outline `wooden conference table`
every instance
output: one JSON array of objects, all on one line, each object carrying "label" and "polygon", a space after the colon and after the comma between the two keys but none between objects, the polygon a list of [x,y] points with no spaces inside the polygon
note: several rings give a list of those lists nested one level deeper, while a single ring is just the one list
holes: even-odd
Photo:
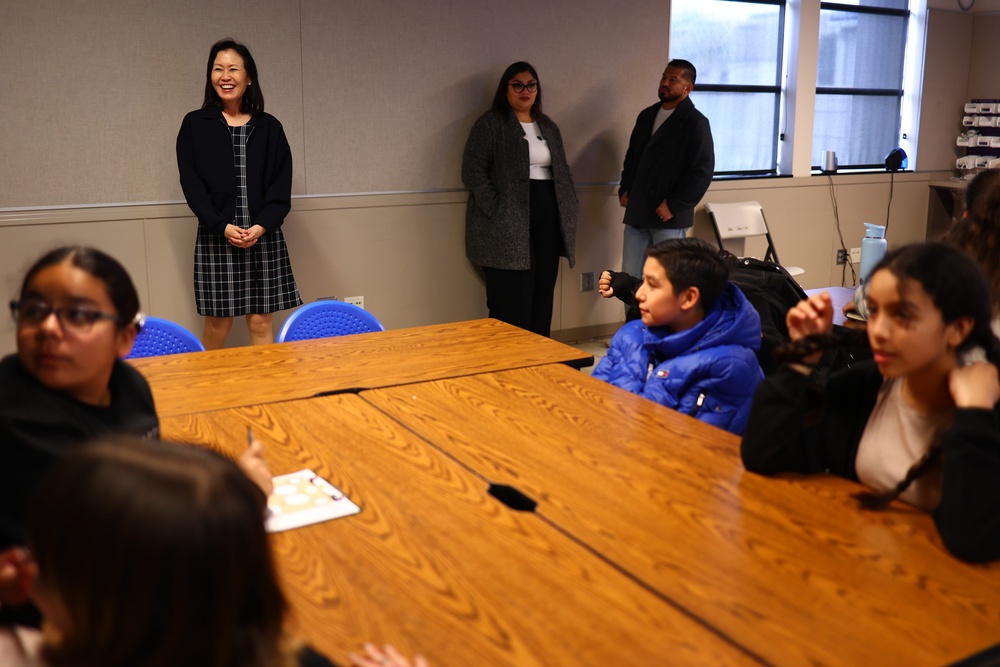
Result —
[{"label": "wooden conference table", "polygon": [[965,657],[1000,640],[1000,566],[971,566],[955,560],[944,550],[930,516],[898,502],[884,512],[863,512],[849,495],[860,488],[846,480],[826,476],[770,479],[743,471],[736,437],[563,366],[542,366],[362,392],[362,397],[490,482],[512,485],[539,502],[536,513],[672,603],[684,609],[764,663],[776,665],[940,665]]},{"label": "wooden conference table", "polygon": [[[558,665],[771,664],[775,665],[946,664],[997,643],[1000,626],[1000,566],[966,566],[945,553],[929,516],[898,503],[886,512],[861,512],[849,495],[858,488],[847,480],[825,477],[767,479],[743,472],[735,437],[560,365],[529,364],[417,381],[419,363],[412,359],[405,386],[386,383],[359,393],[205,411],[203,398],[191,391],[161,423],[163,437],[206,444],[235,455],[244,445],[246,424],[265,442],[275,475],[309,467],[339,486],[364,509],[359,515],[273,536],[279,564],[295,613],[294,630],[339,661],[366,640],[396,642],[410,653],[425,651],[436,665]],[[534,513],[515,513],[486,493],[489,483],[510,484],[540,503]],[[228,375],[243,377],[255,358],[250,348],[231,357]],[[303,379],[321,370],[301,361]],[[158,375],[149,376],[158,399]]]},{"label": "wooden conference table", "polygon": [[594,357],[573,347],[493,319],[485,319],[347,336],[129,360],[150,380],[158,413],[164,416],[310,397],[319,394],[388,386],[549,363],[567,363],[579,368],[591,365]]},{"label": "wooden conference table", "polygon": [[243,448],[248,424],[265,444],[273,474],[282,474],[308,467],[332,482],[363,508],[360,514],[271,536],[293,617],[290,629],[333,659],[347,665],[346,654],[366,641],[390,642],[408,654],[424,652],[435,667],[480,665],[555,666],[574,665],[759,664],[703,624],[592,553],[586,546],[531,514],[514,512],[488,494],[481,478],[355,394],[330,396],[164,418],[161,423],[164,438],[206,444],[234,456]]}]

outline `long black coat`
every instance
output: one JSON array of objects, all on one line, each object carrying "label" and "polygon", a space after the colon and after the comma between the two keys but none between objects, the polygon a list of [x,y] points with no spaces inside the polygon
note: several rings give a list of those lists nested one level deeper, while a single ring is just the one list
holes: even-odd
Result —
[{"label": "long black coat", "polygon": [[[489,110],[478,119],[471,130],[463,155],[462,180],[469,193],[466,217],[466,250],[469,260],[481,266],[507,270],[526,270],[530,268],[530,253],[529,150],[523,129],[512,111],[503,117]],[[553,179],[565,254],[573,267],[578,203],[560,132],[550,119],[537,122],[551,153]]]},{"label": "long black coat", "polygon": [[[210,108],[190,112],[184,117],[177,139],[176,148],[180,182],[188,205],[205,228],[221,235],[234,219],[237,201],[237,189],[232,140],[219,109]],[[247,144],[246,168],[248,206],[251,222],[263,226],[269,233],[280,227],[291,207],[292,163],[291,152],[281,124],[276,118],[266,113],[258,113],[248,123],[254,128]]]},{"label": "long black coat", "polygon": [[[628,202],[623,223],[639,229],[673,229],[691,227],[694,222],[694,210],[711,183],[714,171],[714,144],[708,119],[696,109],[690,99],[686,97],[676,108],[669,118],[652,134],[653,123],[661,104],[657,103],[640,112],[630,138],[620,182],[619,194],[628,193]],[[664,199],[674,217],[663,222],[655,210]]]}]

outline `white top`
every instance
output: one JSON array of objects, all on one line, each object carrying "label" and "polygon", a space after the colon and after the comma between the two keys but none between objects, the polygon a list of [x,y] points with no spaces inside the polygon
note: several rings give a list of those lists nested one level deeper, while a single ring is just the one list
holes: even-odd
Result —
[{"label": "white top", "polygon": [[658,110],[652,128],[652,134],[655,134],[660,127],[673,113],[676,109],[665,109],[661,106]]},{"label": "white top", "polygon": [[[903,396],[901,379],[893,379],[884,382],[863,433],[855,461],[857,474],[863,484],[877,491],[887,491],[904,479],[908,471],[929,449],[951,423],[951,412],[924,414],[907,405]],[[899,497],[905,502],[929,511],[935,509],[940,502],[942,477],[940,462],[914,481]]]},{"label": "white top", "polygon": [[0,627],[0,665],[7,667],[45,667],[39,658],[42,642],[42,635],[40,631],[19,626]]},{"label": "white top", "polygon": [[552,162],[550,149],[548,148],[547,143],[543,138],[537,122],[527,123],[521,123],[521,125],[525,133],[525,138],[528,143],[530,164],[529,173],[529,178],[533,180],[552,180],[553,176],[551,166]]}]

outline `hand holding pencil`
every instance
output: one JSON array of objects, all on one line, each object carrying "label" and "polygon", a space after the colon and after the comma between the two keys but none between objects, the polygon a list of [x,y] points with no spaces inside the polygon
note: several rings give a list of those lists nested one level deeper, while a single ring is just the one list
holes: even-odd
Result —
[{"label": "hand holding pencil", "polygon": [[238,464],[248,478],[260,487],[266,496],[270,495],[273,489],[272,475],[268,465],[263,456],[264,452],[264,445],[254,437],[252,428],[248,426],[247,431],[248,448],[238,458]]}]

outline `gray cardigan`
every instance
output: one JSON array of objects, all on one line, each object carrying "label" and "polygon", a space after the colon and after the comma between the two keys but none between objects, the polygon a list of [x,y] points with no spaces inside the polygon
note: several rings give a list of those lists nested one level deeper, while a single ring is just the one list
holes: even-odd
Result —
[{"label": "gray cardigan", "polygon": [[[506,270],[526,270],[530,269],[529,224],[529,151],[523,129],[511,110],[505,118],[489,110],[477,120],[472,129],[465,147],[462,166],[462,180],[469,193],[466,217],[466,250],[468,259],[477,265]],[[543,137],[551,152],[553,178],[565,253],[571,268],[575,262],[574,254],[578,204],[573,182],[559,131],[555,123],[546,118],[538,122]]]}]

